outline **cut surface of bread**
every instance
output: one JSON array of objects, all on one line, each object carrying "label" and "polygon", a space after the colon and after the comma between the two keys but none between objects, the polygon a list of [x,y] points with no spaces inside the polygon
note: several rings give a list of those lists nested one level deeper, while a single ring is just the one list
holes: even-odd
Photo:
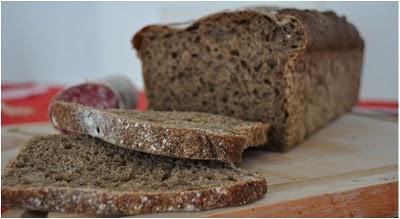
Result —
[{"label": "cut surface of bread", "polygon": [[241,161],[243,149],[252,146],[259,146],[267,143],[268,125],[258,122],[249,122],[224,116],[195,112],[157,111],[148,111],[142,112],[135,110],[109,110],[92,108],[72,103],[62,102],[54,102],[50,109],[51,120],[55,126],[67,131],[90,135],[119,146],[149,153],[173,157],[208,160],[219,160],[227,162],[237,162]]},{"label": "cut surface of bread", "polygon": [[171,158],[148,154],[118,147],[105,142],[99,139],[81,135],[75,136],[52,135],[48,136],[33,137],[21,147],[19,154],[8,164],[2,178],[2,207],[11,208],[21,208],[40,211],[56,211],[114,216],[169,211],[191,211],[238,205],[254,201],[262,197],[266,192],[266,183],[264,178],[256,173],[235,168],[225,163],[217,161],[203,161]]},{"label": "cut surface of bread", "polygon": [[356,28],[345,19],[332,12],[320,12],[313,10],[282,9],[263,7],[229,11],[225,11],[209,15],[192,22],[170,25],[150,25],[145,27],[134,36],[132,43],[141,59],[146,93],[150,109],[161,110],[198,111],[225,115],[251,121],[260,121],[272,125],[269,133],[268,146],[285,151],[297,144],[319,128],[349,109],[357,102],[363,56],[364,44]]}]

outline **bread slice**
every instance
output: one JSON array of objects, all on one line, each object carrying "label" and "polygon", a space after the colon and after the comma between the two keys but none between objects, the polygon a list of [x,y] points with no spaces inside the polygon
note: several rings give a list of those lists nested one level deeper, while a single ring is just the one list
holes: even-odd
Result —
[{"label": "bread slice", "polygon": [[81,135],[77,136],[51,135],[32,138],[22,146],[19,153],[7,166],[2,179],[2,207],[11,208],[21,208],[38,211],[55,211],[115,216],[168,211],[193,211],[244,204],[261,198],[266,192],[266,181],[262,176],[256,173],[235,168],[225,163],[217,161],[202,161],[170,158],[148,154],[118,147],[105,142],[99,139]]},{"label": "bread slice", "polygon": [[100,138],[105,141],[123,147],[149,153],[167,156],[183,158],[209,160],[219,160],[227,162],[237,162],[241,161],[243,151],[246,147],[263,145],[267,143],[267,133],[269,125],[257,122],[249,122],[223,116],[204,113],[192,112],[168,112],[150,111],[142,112],[135,110],[111,110],[99,109],[66,102],[54,102],[50,109],[51,120],[55,126],[70,132],[73,131],[82,134],[86,134]]},{"label": "bread slice", "polygon": [[352,107],[357,103],[362,65],[364,44],[356,28],[345,19],[332,12],[320,12],[313,10],[304,10],[257,7],[216,13],[191,22],[169,25],[150,25],[145,27],[134,36],[132,43],[141,59],[146,93],[150,109],[159,110],[198,111],[225,115],[251,121],[260,121],[272,125],[269,134],[269,146],[284,151],[288,150],[327,123]]}]

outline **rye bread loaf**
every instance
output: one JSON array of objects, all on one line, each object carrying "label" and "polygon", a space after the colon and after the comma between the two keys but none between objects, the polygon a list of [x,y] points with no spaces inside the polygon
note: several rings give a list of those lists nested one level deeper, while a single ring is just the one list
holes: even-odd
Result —
[{"label": "rye bread loaf", "polygon": [[192,112],[168,112],[127,110],[99,109],[66,102],[54,102],[50,108],[50,114],[53,124],[57,127],[65,131],[91,135],[113,144],[123,147],[149,153],[173,157],[208,160],[219,160],[227,162],[237,162],[241,161],[243,151],[246,147],[263,145],[267,143],[267,133],[269,125],[258,122],[249,122],[223,116],[206,113]]},{"label": "rye bread loaf", "polygon": [[266,181],[262,176],[256,173],[239,169],[218,161],[200,161],[163,157],[139,152],[115,146],[98,139],[85,136],[50,135],[32,138],[22,146],[18,155],[8,164],[2,177],[1,199],[3,208],[21,208],[38,211],[56,211],[114,216],[170,211],[192,211],[245,204],[261,198],[266,192]]},{"label": "rye bread loaf", "polygon": [[354,26],[332,12],[320,12],[313,10],[281,9],[261,7],[233,11],[226,11],[210,15],[191,23],[168,25],[153,25],[145,27],[134,36],[132,43],[142,61],[145,90],[149,103],[149,108],[156,110],[168,110],[199,111],[226,115],[252,121],[262,121],[271,125],[269,136],[269,146],[286,151],[322,126],[349,109],[357,102],[362,64],[364,43]]}]

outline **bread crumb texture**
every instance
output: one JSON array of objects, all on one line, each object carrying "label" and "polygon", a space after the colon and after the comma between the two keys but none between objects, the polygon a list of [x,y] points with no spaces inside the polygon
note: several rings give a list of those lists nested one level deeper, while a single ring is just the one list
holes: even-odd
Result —
[{"label": "bread crumb texture", "polygon": [[84,136],[71,137],[59,135],[34,137],[23,146],[16,158],[9,163],[2,178],[2,201],[3,207],[18,207],[30,210],[51,211],[57,211],[103,215],[125,215],[169,211],[193,211],[228,206],[238,205],[244,201],[249,202],[254,201],[262,197],[266,191],[266,183],[264,178],[256,173],[235,168],[218,161],[200,161],[170,158],[143,153],[115,146],[95,138]]}]

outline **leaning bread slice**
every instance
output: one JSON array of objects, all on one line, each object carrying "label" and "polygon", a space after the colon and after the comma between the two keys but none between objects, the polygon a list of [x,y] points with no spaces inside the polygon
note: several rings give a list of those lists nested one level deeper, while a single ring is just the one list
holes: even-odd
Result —
[{"label": "leaning bread slice", "polygon": [[76,136],[51,135],[31,138],[21,149],[19,153],[7,166],[2,179],[2,207],[13,208],[21,208],[40,211],[57,211],[115,216],[168,211],[193,211],[244,204],[261,198],[266,192],[266,181],[262,176],[256,173],[239,169],[219,161],[202,161],[164,157],[135,151],[115,146],[96,138],[80,135]]},{"label": "leaning bread slice", "polygon": [[136,110],[107,110],[84,106],[73,103],[61,102],[54,102],[50,109],[51,119],[55,127],[68,132],[75,132],[81,134],[87,134],[96,137],[113,144],[123,147],[144,152],[166,156],[192,159],[213,160],[219,160],[227,162],[237,162],[241,161],[243,150],[250,146],[259,146],[267,143],[267,133],[269,125],[257,122],[249,122],[224,116],[198,112],[154,111],[141,112]]}]

